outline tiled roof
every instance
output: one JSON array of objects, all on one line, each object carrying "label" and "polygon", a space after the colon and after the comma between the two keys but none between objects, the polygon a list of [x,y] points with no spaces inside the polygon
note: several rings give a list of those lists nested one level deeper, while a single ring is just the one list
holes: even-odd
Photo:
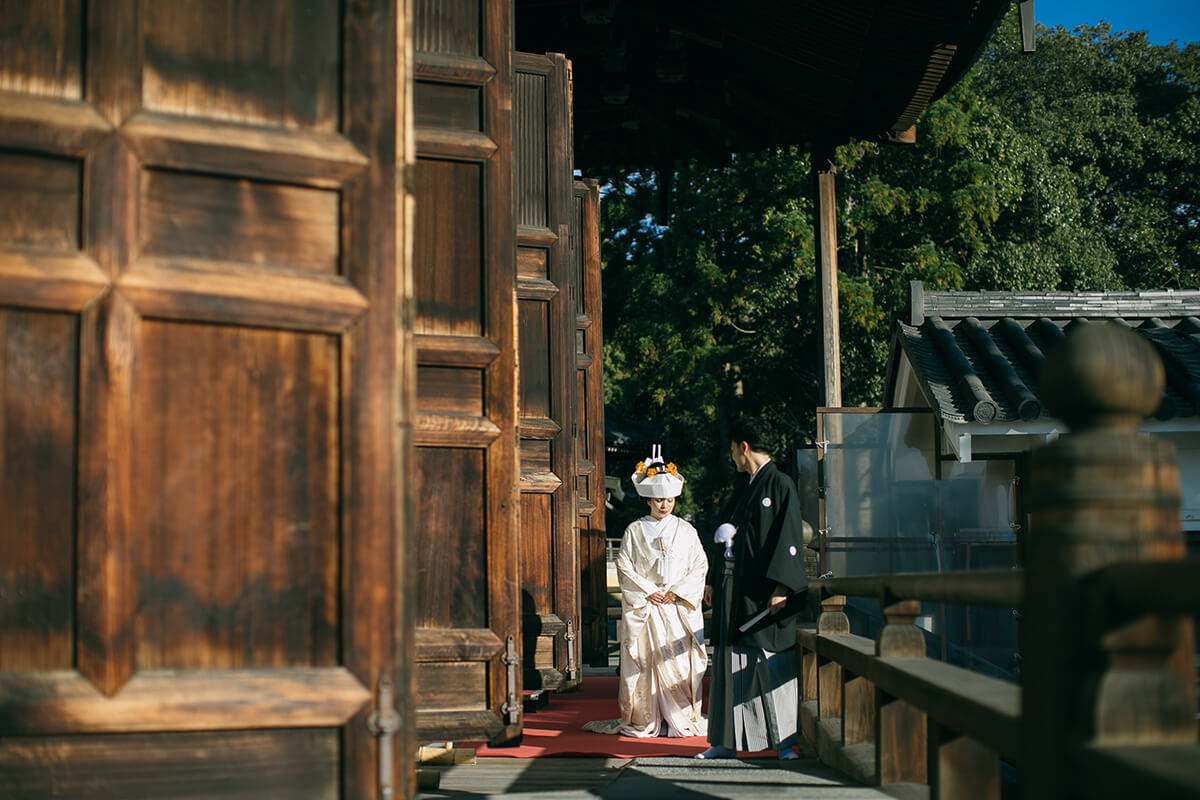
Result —
[{"label": "tiled roof", "polygon": [[[943,419],[954,422],[995,422],[1032,421],[1044,416],[1035,376],[1045,356],[1071,326],[1106,320],[1131,327],[1153,344],[1164,363],[1168,383],[1156,419],[1200,416],[1200,291],[1076,292],[929,292],[916,281],[912,286],[909,320],[896,322],[896,337]],[[889,394],[896,376],[889,376]]]}]

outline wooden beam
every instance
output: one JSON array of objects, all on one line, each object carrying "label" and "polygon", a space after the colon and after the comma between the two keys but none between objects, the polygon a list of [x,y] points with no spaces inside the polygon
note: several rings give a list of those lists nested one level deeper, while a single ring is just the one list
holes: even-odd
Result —
[{"label": "wooden beam", "polygon": [[371,693],[344,667],[225,670],[143,670],[134,674],[114,695],[108,697],[81,674],[72,670],[8,673],[0,677],[0,735],[217,730],[234,728],[335,727],[346,723],[371,697]]},{"label": "wooden beam", "polygon": [[890,695],[904,698],[946,728],[969,736],[1013,760],[1019,755],[1021,691],[1017,685],[931,659],[880,658],[869,676]]},{"label": "wooden beam", "polygon": [[1073,758],[1070,770],[1077,796],[1093,799],[1140,797],[1161,799],[1172,798],[1200,798],[1200,745],[1185,745],[1112,747],[1084,746]]},{"label": "wooden beam", "polygon": [[915,599],[925,602],[937,602],[1006,608],[1020,608],[1023,589],[1023,571],[1018,569],[997,568],[945,573],[916,573],[819,579],[810,582],[809,587],[823,593],[875,598],[883,594],[897,600]]},{"label": "wooden beam", "polygon": [[817,654],[822,661],[842,664],[851,673],[865,677],[889,695],[904,698],[947,728],[969,735],[1011,759],[1015,759],[1018,753],[1021,688],[1015,684],[932,659],[904,657],[874,658],[874,641],[855,635],[814,636],[805,631],[802,647]]}]

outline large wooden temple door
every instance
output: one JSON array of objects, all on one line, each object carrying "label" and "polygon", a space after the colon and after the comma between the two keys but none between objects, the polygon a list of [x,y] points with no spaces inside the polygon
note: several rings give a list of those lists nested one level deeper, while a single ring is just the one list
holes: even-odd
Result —
[{"label": "large wooden temple door", "polygon": [[572,199],[572,223],[570,232],[571,280],[575,334],[576,389],[575,430],[577,517],[580,558],[581,631],[580,638],[583,661],[592,666],[607,666],[607,608],[608,604],[606,548],[604,435],[599,207],[599,185],[594,179],[574,180]]},{"label": "large wooden temple door", "polygon": [[579,654],[579,558],[575,527],[574,457],[574,317],[570,295],[569,231],[571,210],[572,172],[569,62],[561,55],[514,54],[514,159],[517,256],[517,298],[519,325],[521,564],[523,647],[526,689],[565,689],[577,685],[581,677]]},{"label": "large wooden temple door", "polygon": [[405,161],[405,4],[393,0],[111,1],[0,4],[0,632],[0,796],[7,799],[56,797],[375,798],[413,791],[410,669],[395,657],[406,650],[403,504],[410,493],[396,466],[406,461],[396,435],[408,415],[396,378],[407,371],[396,328],[397,300],[405,291],[404,228],[397,216],[397,160]]},{"label": "large wooden temple door", "polygon": [[417,382],[415,539],[417,553],[416,634],[418,734],[422,740],[512,739],[521,731],[521,690],[519,658],[518,510],[516,436],[515,252],[512,207],[512,125],[511,6],[507,0],[418,0],[415,6],[416,227],[414,237],[415,331]]}]

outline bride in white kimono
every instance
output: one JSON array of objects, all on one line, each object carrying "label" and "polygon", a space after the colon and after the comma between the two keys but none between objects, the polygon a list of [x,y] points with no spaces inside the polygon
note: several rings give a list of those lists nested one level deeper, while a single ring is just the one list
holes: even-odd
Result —
[{"label": "bride in white kimono", "polygon": [[709,563],[694,526],[671,513],[684,481],[673,464],[663,464],[660,446],[656,445],[649,460],[639,463],[632,479],[639,494],[647,499],[650,513],[629,525],[624,534],[617,563],[622,600],[623,633],[620,651],[619,705],[622,719],[589,722],[585,729],[638,737],[668,736],[677,737],[706,735],[707,723],[701,713],[703,676],[707,665],[701,603]]}]

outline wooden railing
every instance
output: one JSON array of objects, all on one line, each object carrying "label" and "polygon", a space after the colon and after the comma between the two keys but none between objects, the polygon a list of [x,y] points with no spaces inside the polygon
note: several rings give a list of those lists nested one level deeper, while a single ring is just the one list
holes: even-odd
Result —
[{"label": "wooden railing", "polygon": [[[906,574],[818,580],[810,587],[823,598],[817,625],[799,630],[798,641],[802,673],[802,722],[806,739],[816,744],[821,759],[863,783],[928,785],[934,798],[999,798],[1001,759],[1019,767],[1021,760],[1022,697],[1021,686],[926,657],[924,634],[914,625],[921,601],[1019,609],[1023,608],[1023,570],[985,570],[934,574]],[[1076,766],[1069,768],[1072,793],[1082,797],[1118,796],[1117,787],[1156,787],[1154,792],[1137,791],[1138,798],[1175,796],[1200,797],[1200,746],[1168,732],[1136,747],[1086,746],[1075,754]],[[1200,562],[1180,562],[1113,564],[1087,577],[1083,602],[1111,624],[1081,622],[1098,641],[1106,630],[1152,611],[1167,616],[1200,611]],[[878,598],[886,622],[875,640],[850,634],[845,608],[847,596]],[[1194,707],[1183,698],[1178,713],[1195,716]]]},{"label": "wooden railing", "polygon": [[[1025,569],[823,579],[812,583],[822,608],[815,625],[797,633],[802,679],[802,731],[824,761],[868,785],[888,786],[894,795],[999,800],[1003,762],[1014,765],[1022,799],[1200,797],[1200,746],[1197,742],[1195,646],[1189,614],[1200,614],[1200,561],[1186,561],[1179,521],[1179,485],[1173,447],[1134,429],[1155,408],[1162,391],[1162,363],[1135,335],[1105,323],[1075,330],[1045,364],[1040,387],[1049,408],[1074,431],[1034,453]],[[925,634],[914,623],[923,601],[1020,609],[1020,684],[1007,682],[926,657]],[[851,634],[845,609],[847,595],[878,598],[885,622],[874,640]]]}]

